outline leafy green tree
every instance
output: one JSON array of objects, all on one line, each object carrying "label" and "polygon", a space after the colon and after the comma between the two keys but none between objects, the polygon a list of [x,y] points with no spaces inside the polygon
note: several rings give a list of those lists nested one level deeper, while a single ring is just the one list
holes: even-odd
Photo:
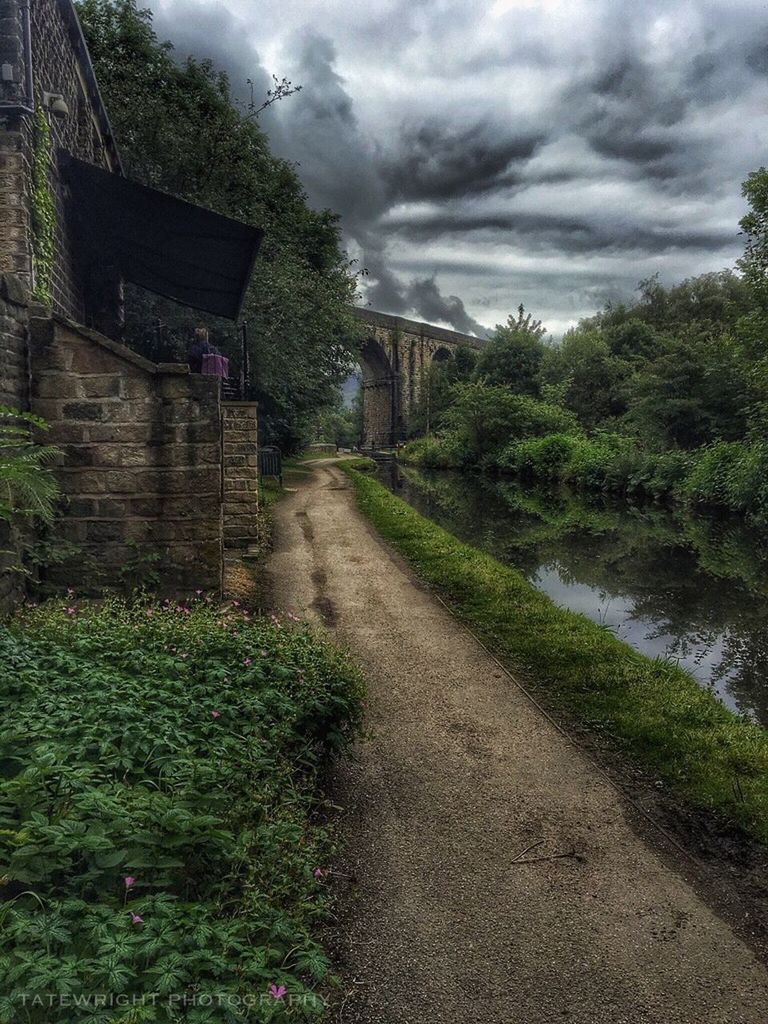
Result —
[{"label": "leafy green tree", "polygon": [[409,433],[414,437],[440,428],[445,413],[452,403],[453,385],[470,379],[475,369],[478,357],[476,351],[467,345],[461,345],[447,358],[433,360],[423,381],[418,402],[409,424]]},{"label": "leafy green tree", "polygon": [[504,385],[517,393],[535,396],[539,394],[539,369],[545,348],[542,339],[546,332],[540,321],[533,320],[532,314],[526,314],[521,304],[516,318],[510,315],[506,325],[498,325],[492,339],[481,351],[475,370],[475,379],[485,381],[490,385]]},{"label": "leafy green tree", "polygon": [[670,340],[660,356],[636,373],[629,387],[629,403],[628,422],[641,436],[662,447],[693,448],[717,439],[734,440],[743,437],[746,431],[749,402],[749,383],[738,345],[727,335],[713,338],[697,333],[694,327]]},{"label": "leafy green tree", "polygon": [[768,304],[768,170],[764,167],[750,174],[742,186],[742,193],[749,203],[750,211],[740,220],[740,225],[747,238],[744,256],[738,263],[748,285],[764,304]]},{"label": "leafy green tree", "polygon": [[[77,8],[128,175],[138,181],[264,229],[266,234],[243,313],[248,322],[257,400],[261,402],[263,437],[289,451],[301,443],[318,408],[332,404],[349,367],[352,323],[348,308],[355,294],[355,279],[340,246],[339,224],[333,212],[312,210],[293,166],[271,154],[266,136],[255,121],[256,110],[239,109],[231,97],[228,80],[210,61],[175,61],[171,44],[157,40],[149,11],[138,9],[135,0],[81,0]],[[128,342],[142,349],[155,317],[164,320],[176,340],[189,341],[194,324],[206,323],[216,344],[234,356],[238,351],[232,326],[185,310],[132,288],[126,313]]]},{"label": "leafy green tree", "polygon": [[626,409],[623,389],[631,370],[629,363],[614,354],[602,332],[593,328],[578,327],[567,332],[559,346],[552,346],[545,351],[542,361],[541,378],[543,385],[559,385],[559,399],[562,405],[573,412],[585,427],[592,428],[613,417],[621,415]]},{"label": "leafy green tree", "polygon": [[340,394],[337,404],[334,408],[323,410],[318,416],[313,433],[313,440],[320,442],[324,441],[335,444],[340,447],[353,448],[359,445],[363,434],[362,388],[358,388],[350,406],[344,406]]}]

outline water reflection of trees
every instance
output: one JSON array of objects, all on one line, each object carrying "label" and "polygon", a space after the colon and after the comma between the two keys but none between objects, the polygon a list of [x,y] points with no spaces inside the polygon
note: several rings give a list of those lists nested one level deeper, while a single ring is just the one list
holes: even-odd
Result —
[{"label": "water reflection of trees", "polygon": [[728,688],[741,707],[760,707],[762,720],[768,721],[768,689],[763,681],[768,673],[768,536],[731,519],[715,518],[653,506],[637,506],[605,498],[586,497],[570,492],[523,488],[514,483],[447,474],[428,475],[409,469],[400,471],[399,489],[414,506],[461,538],[485,550],[532,578],[542,566],[555,566],[564,582],[589,586],[611,598],[630,600],[632,620],[652,621],[659,635],[669,638],[668,655],[673,658],[686,658],[702,647],[710,649],[720,641],[723,653],[710,678],[716,682],[728,679]]}]

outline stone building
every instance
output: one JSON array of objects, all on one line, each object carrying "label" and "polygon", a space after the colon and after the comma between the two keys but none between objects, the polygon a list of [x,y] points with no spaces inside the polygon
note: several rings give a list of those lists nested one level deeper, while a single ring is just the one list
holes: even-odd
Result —
[{"label": "stone building", "polygon": [[[242,549],[254,539],[257,492],[256,418],[253,403],[223,401],[220,377],[191,373],[186,365],[150,363],[120,344],[124,279],[205,311],[236,319],[263,232],[126,180],[72,0],[0,0],[0,404],[41,414],[51,426],[46,439],[63,450],[57,471],[64,501],[57,533],[83,551],[82,565],[99,565],[101,582],[114,583],[132,550],[159,557],[169,586],[220,588],[225,547]],[[0,601],[12,591],[14,576],[2,575]]]}]

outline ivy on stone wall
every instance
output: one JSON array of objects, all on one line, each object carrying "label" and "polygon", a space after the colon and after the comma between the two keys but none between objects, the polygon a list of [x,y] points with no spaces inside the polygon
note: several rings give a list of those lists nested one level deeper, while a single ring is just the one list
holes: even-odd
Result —
[{"label": "ivy on stone wall", "polygon": [[54,244],[56,225],[56,208],[50,177],[52,143],[50,127],[45,111],[38,107],[35,118],[31,207],[32,229],[34,286],[33,293],[34,298],[49,305],[51,301],[50,288],[54,258]]}]

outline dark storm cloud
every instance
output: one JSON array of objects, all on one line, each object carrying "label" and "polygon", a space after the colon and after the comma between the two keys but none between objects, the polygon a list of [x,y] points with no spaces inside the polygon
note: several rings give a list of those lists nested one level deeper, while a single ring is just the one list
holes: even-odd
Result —
[{"label": "dark storm cloud", "polygon": [[551,250],[571,253],[610,252],[626,252],[661,253],[676,249],[723,250],[733,245],[738,228],[719,231],[692,228],[686,230],[672,226],[668,227],[610,223],[602,226],[593,221],[546,214],[505,213],[496,215],[479,213],[475,216],[459,214],[453,216],[440,214],[414,221],[391,219],[386,223],[388,227],[418,244],[447,235],[467,235],[472,232],[504,234],[509,242],[515,242],[529,250]]},{"label": "dark storm cloud", "polygon": [[458,196],[504,188],[516,179],[511,169],[515,163],[523,163],[533,156],[543,139],[542,135],[501,136],[493,125],[486,123],[465,127],[435,121],[403,130],[396,155],[388,159],[382,171],[395,199],[448,199]]},{"label": "dark storm cloud", "polygon": [[489,333],[484,326],[468,315],[461,299],[454,295],[443,296],[438,287],[434,277],[419,279],[413,279],[408,288],[408,299],[412,308],[428,321],[442,321],[450,323],[457,330],[463,333],[475,334],[480,337],[486,337]]},{"label": "dark storm cloud", "polygon": [[480,6],[456,0],[382,0],[372,8],[337,0],[282,0],[278,15],[254,18],[252,5],[240,0],[157,0],[159,33],[174,40],[178,55],[210,56],[227,70],[240,96],[247,77],[265,92],[273,71],[303,85],[302,92],[265,112],[260,119],[277,153],[295,162],[313,204],[339,211],[347,243],[369,273],[362,283],[366,301],[375,309],[447,322],[460,330],[483,332],[479,320],[498,320],[522,298],[537,314],[561,323],[575,319],[605,295],[630,297],[635,281],[658,269],[666,281],[731,264],[739,253],[740,181],[762,163],[768,104],[768,19],[759,0],[690,0],[648,0],[640,6],[625,0],[543,0],[535,5],[502,0]]}]

